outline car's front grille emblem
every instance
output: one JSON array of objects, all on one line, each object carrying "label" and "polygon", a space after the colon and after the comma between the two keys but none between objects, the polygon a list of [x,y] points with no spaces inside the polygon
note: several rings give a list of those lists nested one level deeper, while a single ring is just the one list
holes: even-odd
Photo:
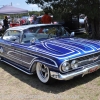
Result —
[{"label": "car's front grille emblem", "polygon": [[98,56],[96,57],[90,58],[89,61],[94,61],[98,59],[99,57]]}]

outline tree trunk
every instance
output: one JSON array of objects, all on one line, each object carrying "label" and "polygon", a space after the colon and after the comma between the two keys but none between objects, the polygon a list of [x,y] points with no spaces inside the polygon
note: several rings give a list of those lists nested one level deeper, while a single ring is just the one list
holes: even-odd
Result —
[{"label": "tree trunk", "polygon": [[91,29],[92,33],[92,38],[95,39],[100,39],[100,20],[98,19],[93,19],[91,22],[91,27],[92,31]]}]

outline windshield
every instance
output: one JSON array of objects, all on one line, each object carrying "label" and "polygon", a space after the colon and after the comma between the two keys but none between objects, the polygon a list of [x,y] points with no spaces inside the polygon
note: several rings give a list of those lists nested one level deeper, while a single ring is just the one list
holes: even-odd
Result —
[{"label": "windshield", "polygon": [[43,40],[57,37],[68,37],[69,35],[69,33],[64,29],[65,28],[60,25],[46,25],[48,26],[43,26],[35,27],[24,30],[23,34],[24,33],[23,39],[24,43],[25,41],[29,41],[33,38],[35,38],[40,41]]}]

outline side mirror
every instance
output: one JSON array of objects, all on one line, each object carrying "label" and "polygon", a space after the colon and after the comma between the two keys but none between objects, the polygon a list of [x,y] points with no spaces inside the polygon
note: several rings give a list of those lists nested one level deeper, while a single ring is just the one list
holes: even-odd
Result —
[{"label": "side mirror", "polygon": [[71,32],[70,37],[74,37],[75,36],[75,32]]}]

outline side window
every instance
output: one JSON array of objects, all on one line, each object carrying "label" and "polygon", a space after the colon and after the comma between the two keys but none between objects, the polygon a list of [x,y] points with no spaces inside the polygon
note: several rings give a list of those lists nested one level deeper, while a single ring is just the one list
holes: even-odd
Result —
[{"label": "side window", "polygon": [[36,35],[32,33],[25,33],[23,34],[22,43],[29,43],[31,39]]},{"label": "side window", "polygon": [[50,29],[49,27],[48,34],[49,34],[53,35],[51,36],[56,35],[57,31],[57,28],[55,27],[51,27]]},{"label": "side window", "polygon": [[30,28],[23,31],[23,32],[22,42],[20,43],[29,43],[31,39],[35,37],[36,35],[37,27],[33,28]]},{"label": "side window", "polygon": [[3,37],[3,39],[9,41],[19,43],[20,41],[21,35],[21,31],[13,30],[10,30],[6,31]]},{"label": "side window", "polygon": [[43,26],[39,28],[37,32],[37,39],[41,40],[50,38],[55,37],[57,32],[57,28],[52,26]]},{"label": "side window", "polygon": [[44,27],[39,27],[37,33],[36,37],[39,41],[40,40],[48,38],[48,33],[47,35],[48,31],[48,28]]},{"label": "side window", "polygon": [[57,28],[57,34],[55,35],[63,37],[68,37],[69,36],[69,32],[67,30],[66,31],[64,27],[60,26],[58,27]]}]

